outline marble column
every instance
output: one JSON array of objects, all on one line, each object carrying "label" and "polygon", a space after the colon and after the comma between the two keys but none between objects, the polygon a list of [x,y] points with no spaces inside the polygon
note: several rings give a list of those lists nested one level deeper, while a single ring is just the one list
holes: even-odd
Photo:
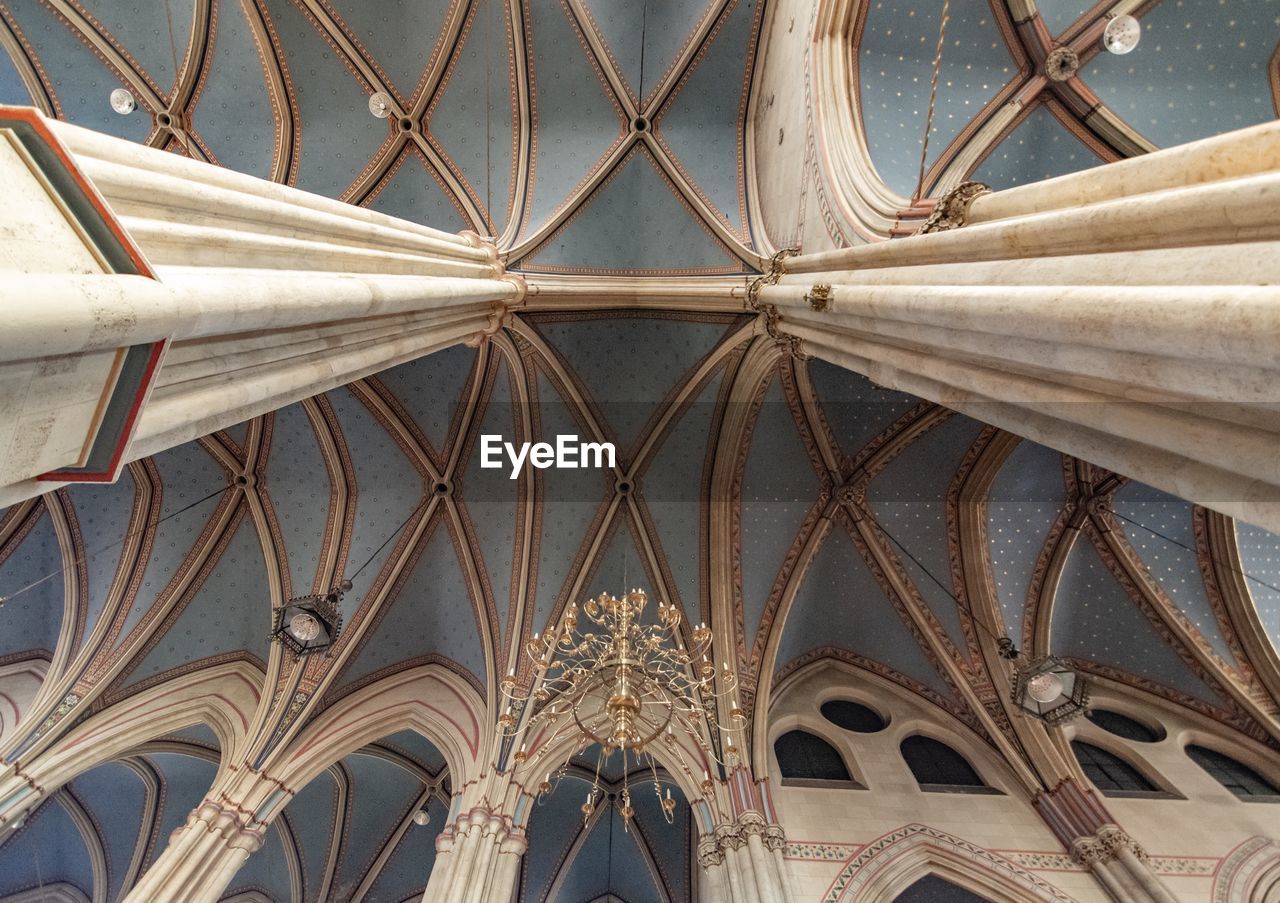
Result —
[{"label": "marble column", "polygon": [[522,830],[513,827],[511,819],[482,805],[462,814],[441,832],[436,841],[436,861],[422,899],[425,903],[505,903],[513,897],[521,859],[528,845]]},{"label": "marble column", "polygon": [[[0,240],[0,302],[6,310],[6,327],[0,339],[0,371],[16,390],[0,395],[0,420],[22,440],[0,465],[0,506],[54,489],[67,468],[81,468],[75,479],[111,480],[125,463],[459,342],[479,343],[502,327],[508,309],[524,299],[523,279],[506,274],[494,247],[473,234],[455,235],[56,121],[29,110],[0,107],[0,130],[43,144],[50,153],[34,156],[0,151],[0,175],[13,187]],[[67,188],[58,200],[37,186],[50,180]],[[132,364],[140,348],[149,356]]]},{"label": "marble column", "polygon": [[736,821],[719,825],[699,842],[697,856],[700,867],[700,899],[714,903],[793,903],[793,896],[782,855],[785,838],[781,828],[775,824],[767,824],[764,818],[754,811],[746,811]]},{"label": "marble column", "polygon": [[1280,461],[1274,453],[1280,430],[1280,221],[1274,213],[1280,190],[1280,122],[1268,124],[1006,192],[986,193],[967,184],[937,206],[927,234],[810,255],[784,257],[750,289],[749,300],[765,320],[767,330],[794,351],[858,371],[880,384],[917,395],[1229,515],[1280,531]]}]

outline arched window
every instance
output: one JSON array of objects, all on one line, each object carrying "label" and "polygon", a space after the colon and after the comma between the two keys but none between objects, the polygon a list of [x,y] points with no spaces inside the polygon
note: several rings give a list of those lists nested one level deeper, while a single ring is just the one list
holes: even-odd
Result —
[{"label": "arched window", "polygon": [[1280,789],[1249,767],[1225,755],[1210,749],[1190,744],[1186,749],[1188,756],[1222,785],[1238,797],[1276,801],[1280,801]]},{"label": "arched window", "polygon": [[1086,776],[1104,795],[1116,797],[1166,795],[1132,765],[1108,751],[1081,741],[1072,741],[1070,745]]},{"label": "arched window", "polygon": [[844,762],[837,750],[820,737],[802,730],[793,730],[782,735],[775,741],[774,748],[784,785],[801,786],[830,786],[834,784],[857,786],[852,779]]},{"label": "arched window", "polygon": [[887,725],[885,719],[869,707],[847,700],[831,700],[822,704],[819,711],[830,722],[846,730],[861,733],[874,733],[884,729]]},{"label": "arched window", "polygon": [[963,756],[948,746],[929,737],[915,735],[904,739],[900,748],[905,761],[922,790],[933,792],[998,792],[986,785],[982,779]]},{"label": "arched window", "polygon": [[894,899],[894,903],[990,903],[987,899],[935,875],[927,875],[912,884]]},{"label": "arched window", "polygon": [[1085,715],[1089,721],[1110,733],[1132,741],[1149,743],[1162,741],[1166,735],[1162,728],[1154,728],[1120,713],[1103,709],[1095,709]]}]

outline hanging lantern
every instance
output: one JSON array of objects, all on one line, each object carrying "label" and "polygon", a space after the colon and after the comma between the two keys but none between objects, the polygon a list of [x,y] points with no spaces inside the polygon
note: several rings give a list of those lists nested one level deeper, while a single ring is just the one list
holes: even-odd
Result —
[{"label": "hanging lantern", "polygon": [[290,599],[286,604],[275,609],[273,622],[272,639],[282,644],[296,656],[303,656],[328,648],[336,641],[340,632],[342,621],[339,605],[345,591],[350,588],[350,582],[344,582],[341,588],[324,595],[314,594]]},{"label": "hanging lantern", "polygon": [[1016,674],[1013,691],[1014,702],[1026,713],[1051,725],[1062,724],[1083,713],[1088,703],[1088,691],[1086,679],[1060,658],[1049,656],[1034,661],[1019,669]]}]

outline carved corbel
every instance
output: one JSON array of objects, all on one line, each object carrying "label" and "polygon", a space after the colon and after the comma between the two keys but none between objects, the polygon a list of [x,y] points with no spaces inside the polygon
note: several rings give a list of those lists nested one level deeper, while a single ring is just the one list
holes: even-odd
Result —
[{"label": "carved corbel", "polygon": [[967,222],[970,207],[977,198],[991,193],[991,188],[982,183],[967,180],[945,194],[936,204],[928,218],[920,229],[918,234],[925,234],[950,230],[964,226]]}]

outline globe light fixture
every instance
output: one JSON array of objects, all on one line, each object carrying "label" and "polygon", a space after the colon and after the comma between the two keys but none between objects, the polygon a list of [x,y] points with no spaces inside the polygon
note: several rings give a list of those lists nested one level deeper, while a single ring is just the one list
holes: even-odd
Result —
[{"label": "globe light fixture", "polygon": [[1141,38],[1141,26],[1138,20],[1130,15],[1120,15],[1112,18],[1104,29],[1102,40],[1104,49],[1113,54],[1124,55],[1135,49]]},{"label": "globe light fixture", "polygon": [[1051,725],[1063,724],[1085,712],[1088,701],[1087,681],[1083,677],[1060,658],[1049,656],[1031,662],[1016,671],[1012,698],[1022,712]]},{"label": "globe light fixture", "polygon": [[109,96],[109,101],[112,109],[117,113],[121,115],[127,115],[133,112],[136,108],[136,101],[134,95],[128,90],[122,87],[112,90]]},{"label": "globe light fixture", "polygon": [[377,118],[381,119],[385,119],[389,117],[392,111],[392,102],[390,97],[384,92],[376,92],[369,97],[368,104],[368,108],[371,114]]},{"label": "globe light fixture", "polygon": [[427,809],[423,808],[418,810],[413,814],[412,819],[413,823],[418,826],[427,826],[430,822],[430,815]]},{"label": "globe light fixture", "polygon": [[342,621],[339,605],[344,593],[351,588],[351,583],[345,581],[340,587],[326,594],[314,594],[294,598],[275,609],[271,638],[285,647],[295,656],[305,656],[328,648],[336,641],[340,632]]}]

